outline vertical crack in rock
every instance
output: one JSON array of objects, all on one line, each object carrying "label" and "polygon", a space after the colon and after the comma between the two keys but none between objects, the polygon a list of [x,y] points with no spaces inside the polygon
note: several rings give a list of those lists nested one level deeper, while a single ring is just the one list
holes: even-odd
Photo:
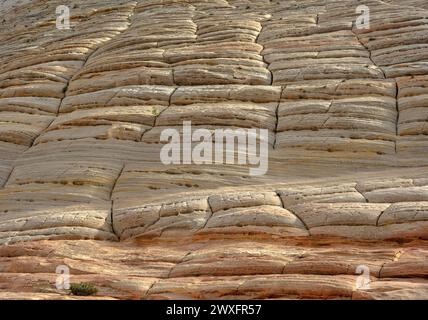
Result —
[{"label": "vertical crack in rock", "polygon": [[114,222],[114,205],[113,194],[117,183],[122,174],[125,167],[125,164],[123,164],[121,169],[117,176],[117,177],[114,182],[111,189],[110,196],[111,207],[110,214],[110,220],[113,233],[117,236],[118,239],[120,239],[120,234],[115,231]]},{"label": "vertical crack in rock", "polygon": [[309,236],[311,236],[311,234],[310,230],[308,226],[302,218],[292,210],[289,208],[285,207],[285,205],[281,196],[279,192],[280,191],[274,191],[278,197],[281,203],[282,208],[283,208],[291,213],[299,219],[304,227],[305,227],[307,231]]},{"label": "vertical crack in rock", "polygon": [[207,218],[204,224],[200,229],[201,230],[205,229],[206,226],[213,215],[214,213],[214,211],[210,202],[210,198],[208,196],[207,201],[208,207],[210,211],[210,213]]},{"label": "vertical crack in rock", "polygon": [[168,104],[167,108],[164,109],[157,114],[154,123],[154,127],[158,126],[158,123],[157,123],[160,116],[167,110],[171,107],[172,102],[172,98],[175,92],[177,91],[178,87],[178,86],[174,88],[169,97]]},{"label": "vertical crack in rock", "polygon": [[150,294],[150,292],[156,284],[160,282],[161,279],[158,279],[154,281],[153,282],[147,290],[144,295],[144,297],[146,297],[147,298]]},{"label": "vertical crack in rock", "polygon": [[379,270],[377,278],[380,279],[382,278],[382,271],[384,267],[388,262],[384,262],[381,266]]},{"label": "vertical crack in rock", "polygon": [[275,111],[276,120],[275,129],[275,133],[273,145],[273,149],[276,149],[276,145],[278,133],[279,116],[279,109],[281,102],[281,97],[279,101]]},{"label": "vertical crack in rock", "polygon": [[279,117],[279,109],[281,104],[282,98],[282,93],[286,90],[287,86],[288,85],[283,85],[285,86],[281,86],[281,89],[278,100],[278,103],[275,110],[275,115],[276,119],[274,137],[274,141],[272,146],[274,150],[275,148],[276,150],[276,146],[278,138]]},{"label": "vertical crack in rock", "polygon": [[399,99],[398,94],[399,96],[399,89],[397,79],[395,79],[396,91],[395,101],[396,105],[396,119],[395,123],[396,127],[395,138],[395,153],[397,156],[397,145],[399,138],[399,131],[398,129],[399,125],[399,121],[400,115],[398,99]]},{"label": "vertical crack in rock", "polygon": [[264,53],[263,54],[264,49],[264,45],[263,45],[258,42],[259,38],[263,31],[263,21],[260,21],[260,27],[261,27],[260,31],[257,36],[254,42],[257,44],[260,44],[263,48],[260,53],[260,57],[261,56],[263,61],[266,65],[266,68],[268,72],[270,72],[270,84],[272,87],[274,79],[274,78],[272,70],[270,68],[270,63],[269,63],[266,61]]},{"label": "vertical crack in rock", "polygon": [[359,183],[357,183],[354,188],[364,199],[366,203],[369,203],[369,201],[362,191],[360,189],[359,191],[358,184]]},{"label": "vertical crack in rock", "polygon": [[144,131],[141,135],[139,141],[142,142],[146,133],[147,133],[152,129],[153,129],[158,126],[158,120],[161,115],[171,107],[171,104],[172,98],[175,92],[177,91],[178,87],[179,86],[175,86],[169,97],[168,104],[168,106],[162,110],[157,114],[156,114],[154,119],[152,128]]},{"label": "vertical crack in rock", "polygon": [[192,254],[193,251],[188,251],[182,258],[181,260],[171,267],[166,278],[171,278],[171,275],[176,267],[180,264],[183,263],[186,258],[191,254]]},{"label": "vertical crack in rock", "polygon": [[[64,90],[64,95],[61,99],[57,109],[56,114],[49,123],[44,129],[40,131],[38,135],[34,137],[31,144],[25,152],[26,152],[33,147],[38,137],[40,137],[40,136],[48,131],[48,129],[58,116],[61,103],[65,96],[65,92]],[[66,88],[68,87],[69,79],[67,82]]]},{"label": "vertical crack in rock", "polygon": [[390,204],[385,210],[381,211],[381,212],[377,218],[376,221],[376,226],[379,227],[379,223],[380,219],[384,213],[385,212],[389,210],[392,206],[394,204]]},{"label": "vertical crack in rock", "polygon": [[0,186],[0,189],[6,187],[7,184],[9,180],[12,175],[14,168],[14,166],[13,163],[11,169],[2,186]]},{"label": "vertical crack in rock", "polygon": [[369,54],[369,58],[373,64],[375,66],[382,72],[384,80],[385,79],[387,78],[385,73],[383,69],[375,63],[373,59],[372,58],[372,53],[370,49],[362,42],[358,35],[354,30],[355,24],[355,22],[353,22],[353,24],[351,28],[351,32],[352,32],[359,43],[366,49]]}]

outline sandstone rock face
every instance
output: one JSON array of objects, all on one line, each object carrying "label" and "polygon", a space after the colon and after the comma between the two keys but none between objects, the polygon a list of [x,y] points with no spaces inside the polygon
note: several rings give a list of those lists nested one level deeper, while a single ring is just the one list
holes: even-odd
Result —
[{"label": "sandstone rock face", "polygon": [[[247,1],[243,0],[149,0],[79,0],[70,5],[71,29],[56,29],[56,7],[64,3],[55,0],[0,1],[0,298],[75,299],[55,287],[56,267],[63,264],[70,268],[72,282],[93,282],[100,290],[95,298],[142,299],[253,299],[280,298],[363,299],[428,299],[428,6],[426,1],[371,0],[364,3],[370,10],[370,28],[361,30],[356,23],[358,0]],[[160,159],[162,130],[175,129],[181,133],[184,121],[190,121],[194,129],[267,129],[267,139],[258,134],[257,140],[268,143],[268,173],[258,176],[248,176],[249,166],[234,164],[163,164]],[[367,266],[370,286],[359,287],[358,266]]]}]

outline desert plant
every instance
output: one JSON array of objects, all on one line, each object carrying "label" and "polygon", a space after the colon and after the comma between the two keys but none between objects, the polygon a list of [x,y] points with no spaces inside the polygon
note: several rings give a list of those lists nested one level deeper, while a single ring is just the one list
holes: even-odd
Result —
[{"label": "desert plant", "polygon": [[87,283],[82,283],[84,282],[77,284],[76,283],[70,284],[70,290],[73,295],[82,296],[87,296],[96,294],[98,291],[98,290],[93,284]]}]

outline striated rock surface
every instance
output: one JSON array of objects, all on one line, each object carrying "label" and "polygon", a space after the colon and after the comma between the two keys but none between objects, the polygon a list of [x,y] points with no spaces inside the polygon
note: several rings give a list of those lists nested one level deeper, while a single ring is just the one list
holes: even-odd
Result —
[{"label": "striated rock surface", "polygon": [[[360,1],[306,0],[299,1],[193,0],[78,0],[69,5],[71,29],[56,29],[56,8],[64,3],[58,0],[0,1],[0,299],[76,299],[55,287],[57,265],[67,265],[73,282],[92,282],[100,290],[94,298],[140,299],[279,299],[310,298],[333,299],[428,299],[428,6],[425,1],[372,0],[365,3],[370,10],[370,29],[359,29],[355,22]],[[194,129],[266,129],[268,133],[269,169],[265,175],[249,176],[247,166],[235,164],[162,164],[160,139],[163,129],[182,129],[183,121],[190,121]],[[370,286],[359,287],[358,266],[367,266]]]}]

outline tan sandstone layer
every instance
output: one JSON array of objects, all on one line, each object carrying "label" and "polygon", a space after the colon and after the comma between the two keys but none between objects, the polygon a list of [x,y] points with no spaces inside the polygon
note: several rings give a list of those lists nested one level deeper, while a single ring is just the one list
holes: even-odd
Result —
[{"label": "tan sandstone layer", "polygon": [[[70,266],[72,282],[89,281],[100,289],[96,297],[130,299],[189,298],[327,298],[349,299],[428,298],[428,124],[428,7],[425,1],[372,0],[365,3],[370,9],[370,29],[359,29],[355,26],[357,1],[304,0],[300,1],[229,0],[71,1],[71,30],[58,30],[55,26],[55,8],[63,2],[40,0],[27,3],[2,3],[0,27],[0,298],[76,298],[55,288],[56,266],[64,264]],[[263,176],[248,176],[248,167],[235,165],[163,165],[160,161],[160,134],[166,127],[181,130],[183,121],[191,121],[194,128],[259,128],[268,129],[269,171]],[[356,269],[360,264],[370,267],[371,285],[366,289],[356,288]]]}]

